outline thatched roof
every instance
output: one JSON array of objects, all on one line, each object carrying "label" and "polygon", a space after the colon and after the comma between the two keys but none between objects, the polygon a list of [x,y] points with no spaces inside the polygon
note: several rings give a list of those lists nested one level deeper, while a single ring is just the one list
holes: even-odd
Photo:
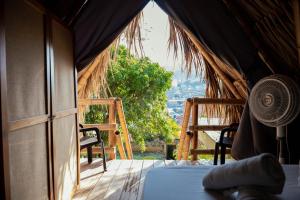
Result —
[{"label": "thatched roof", "polygon": [[[261,60],[270,68],[273,73],[281,73],[284,71],[290,75],[300,75],[299,70],[295,30],[295,25],[300,23],[294,20],[300,20],[293,16],[293,3],[298,1],[273,1],[247,0],[243,1],[233,0],[223,0],[227,7],[230,13],[234,16],[254,45]],[[217,56],[212,52],[205,48],[205,46],[190,33],[177,24],[172,18],[169,19],[170,25],[169,49],[174,51],[176,56],[177,50],[181,49],[184,55],[185,64],[182,70],[189,75],[193,66],[199,72],[204,73],[204,77],[206,82],[206,97],[211,98],[228,98],[247,99],[248,93],[247,80],[232,66]],[[110,52],[110,48],[108,48],[100,53],[89,66],[79,73],[78,82],[79,98],[85,98],[92,94],[99,94],[99,87],[106,87],[106,73],[109,66]],[[140,32],[140,23],[142,14],[138,14],[132,21],[124,31],[128,44],[129,48],[141,52],[142,47],[140,41],[141,37]],[[220,115],[224,116],[231,121],[235,121],[239,118],[241,109],[234,107],[216,107],[207,107],[207,113],[211,116]],[[118,44],[119,37],[114,44],[115,48]],[[298,51],[300,46],[298,43]]]}]

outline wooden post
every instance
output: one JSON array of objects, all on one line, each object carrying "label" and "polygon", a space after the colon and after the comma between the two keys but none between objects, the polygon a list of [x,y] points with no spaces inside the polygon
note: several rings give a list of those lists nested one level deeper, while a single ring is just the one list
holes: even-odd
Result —
[{"label": "wooden post", "polygon": [[116,101],[116,106],[120,122],[123,133],[124,133],[125,143],[127,154],[128,159],[133,159],[132,150],[129,135],[126,123],[125,114],[124,116],[122,101],[120,98],[117,98]]},{"label": "wooden post", "polygon": [[183,159],[185,160],[189,160],[188,159],[190,148],[190,143],[193,136],[193,133],[191,131],[187,131],[189,132],[186,132],[186,135],[184,143],[183,155]]},{"label": "wooden post", "polygon": [[126,155],[125,153],[123,144],[121,136],[119,131],[117,131],[115,132],[116,138],[116,142],[120,156],[120,157],[122,160],[126,159]]},{"label": "wooden post", "polygon": [[[198,104],[194,103],[193,102],[192,113],[192,125],[195,127],[199,126],[198,125]],[[192,145],[193,149],[197,149],[198,147],[198,131],[197,129],[193,129],[193,136]],[[197,154],[193,154],[192,156],[192,160],[194,161],[197,160]]]},{"label": "wooden post", "polygon": [[190,98],[186,100],[185,104],[184,117],[183,116],[182,126],[181,130],[180,139],[177,152],[177,160],[181,160],[182,156],[182,152],[186,135],[186,133],[189,122],[190,115],[191,111],[192,103],[192,99]]},{"label": "wooden post", "polygon": [[[109,105],[109,124],[115,124],[116,122],[116,118],[115,103]],[[116,146],[116,138],[115,131],[117,130],[109,130],[108,139],[109,147],[111,147],[112,148]],[[110,160],[115,159],[116,159],[116,153],[117,152],[113,151],[109,153],[109,158]]]}]

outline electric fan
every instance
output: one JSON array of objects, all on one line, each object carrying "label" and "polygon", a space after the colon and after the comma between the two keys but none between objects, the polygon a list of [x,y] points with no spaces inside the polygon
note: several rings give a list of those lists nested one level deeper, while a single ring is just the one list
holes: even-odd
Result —
[{"label": "electric fan", "polygon": [[279,162],[283,164],[286,162],[286,126],[294,120],[299,113],[300,109],[300,90],[297,84],[290,78],[286,76],[282,75],[275,74],[264,78],[257,82],[253,88],[250,94],[249,101],[249,106],[251,111],[256,119],[265,125],[272,127],[276,127],[276,131],[277,139],[280,145],[279,152]]}]

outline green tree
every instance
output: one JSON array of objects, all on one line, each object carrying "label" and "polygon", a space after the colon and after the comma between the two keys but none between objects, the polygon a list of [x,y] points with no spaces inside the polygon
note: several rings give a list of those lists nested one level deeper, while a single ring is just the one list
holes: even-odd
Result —
[{"label": "green tree", "polygon": [[[170,142],[178,135],[179,128],[175,121],[168,115],[166,107],[167,99],[166,92],[171,86],[173,73],[167,71],[156,63],[151,62],[150,58],[143,58],[139,59],[128,53],[127,49],[123,46],[121,46],[118,51],[118,55],[116,61],[113,62],[108,72],[107,81],[112,94],[112,96],[122,98],[125,116],[126,118],[128,129],[132,136],[135,143],[139,144],[142,150],[145,148],[145,141],[150,141],[156,138],[158,138],[166,142]],[[102,109],[100,107],[91,109],[91,112],[87,114],[86,119],[92,120],[91,114],[92,115],[96,116],[99,120],[104,118],[97,115],[96,113]]]}]

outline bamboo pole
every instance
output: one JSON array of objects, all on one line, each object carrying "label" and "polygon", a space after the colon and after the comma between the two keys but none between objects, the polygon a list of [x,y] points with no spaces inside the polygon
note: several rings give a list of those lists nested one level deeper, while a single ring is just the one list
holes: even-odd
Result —
[{"label": "bamboo pole", "polygon": [[233,83],[243,98],[246,99],[248,98],[248,92],[246,88],[242,86],[244,85],[239,81],[236,81]]},{"label": "bamboo pole", "polygon": [[295,31],[296,39],[296,43],[298,54],[298,67],[300,67],[300,4],[299,0],[293,0],[293,9],[294,17]]},{"label": "bamboo pole", "polygon": [[[110,104],[109,107],[109,124],[115,124],[116,122],[116,117],[115,104]],[[110,130],[109,133],[108,137],[109,147],[116,147],[116,138],[115,131],[117,130]],[[110,152],[109,157],[109,159],[114,160],[112,159],[116,159],[116,152]]]},{"label": "bamboo pole", "polygon": [[[193,103],[192,112],[192,123],[194,127],[197,127],[198,125],[198,104]],[[198,147],[198,131],[199,130],[195,129],[193,131],[193,136],[192,145],[193,149],[197,149]],[[196,154],[192,154],[192,161],[193,161],[197,160],[197,156]]]},{"label": "bamboo pole", "polygon": [[197,48],[198,48],[202,55],[214,70],[217,75],[218,76],[237,99],[241,99],[241,97],[236,89],[232,83],[226,76],[216,63],[212,56],[206,51],[202,45],[195,36],[191,33],[185,30],[185,31],[190,38],[193,42]]},{"label": "bamboo pole", "polygon": [[193,103],[196,104],[216,104],[233,105],[243,105],[245,104],[245,100],[241,99],[226,99],[222,98],[224,99],[218,98],[202,98],[194,97],[193,99]]},{"label": "bamboo pole", "polygon": [[126,155],[125,153],[123,144],[120,132],[118,131],[115,132],[116,138],[116,142],[120,156],[120,157],[122,160],[126,159]]},{"label": "bamboo pole", "polygon": [[120,122],[123,133],[124,133],[125,143],[127,154],[128,159],[133,159],[132,149],[131,145],[128,131],[125,116],[123,110],[122,100],[119,98],[117,98],[116,101],[116,106]]},{"label": "bamboo pole", "polygon": [[188,99],[187,99],[185,103],[184,116],[183,118],[181,131],[179,143],[177,153],[177,160],[181,160],[182,156],[182,152],[186,135],[186,133],[189,122],[190,115],[191,111],[192,103],[192,99],[190,98]]},{"label": "bamboo pole", "polygon": [[100,61],[101,55],[100,53],[87,68],[83,74],[81,76],[78,81],[77,87],[78,85],[78,91],[80,91],[84,86],[86,82],[92,74],[92,73],[94,70],[98,65]]},{"label": "bamboo pole", "polygon": [[190,131],[189,130],[186,134],[185,140],[184,143],[183,154],[183,158],[184,160],[188,160],[189,153],[191,140],[193,136],[193,133]]}]

